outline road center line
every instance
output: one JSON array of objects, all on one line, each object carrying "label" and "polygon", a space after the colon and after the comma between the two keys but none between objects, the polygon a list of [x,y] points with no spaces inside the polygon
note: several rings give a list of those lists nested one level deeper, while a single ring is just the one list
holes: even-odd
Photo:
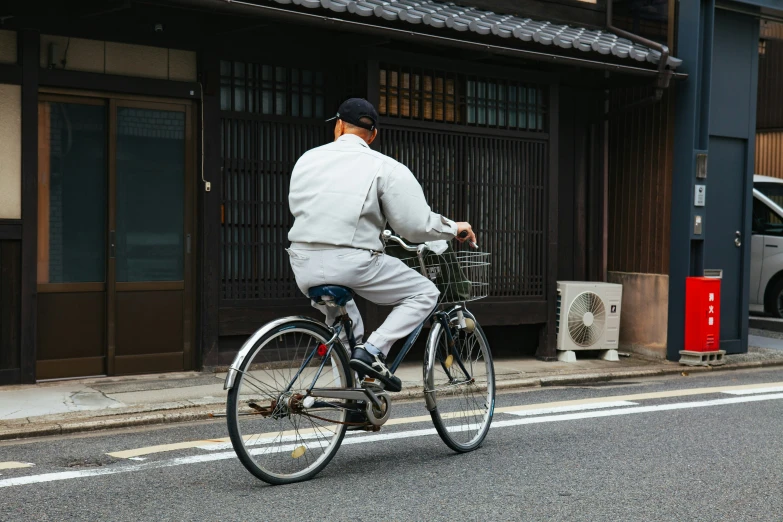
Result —
[{"label": "road center line", "polygon": [[[586,411],[556,415],[534,416],[510,420],[493,422],[492,428],[508,427],[532,424],[645,413],[716,406],[783,399],[783,393],[766,395],[752,395],[696,402],[677,403],[648,406],[628,407],[606,410]],[[102,476],[130,472],[135,472],[183,465],[203,463],[236,458],[236,454],[231,451],[170,459],[170,460],[146,462],[139,464],[120,464],[106,468],[42,474],[0,480],[0,488],[34,484],[73,479]],[[344,441],[343,445],[434,435],[436,430],[432,428],[422,430],[353,437]],[[460,430],[461,426],[454,429]]]}]

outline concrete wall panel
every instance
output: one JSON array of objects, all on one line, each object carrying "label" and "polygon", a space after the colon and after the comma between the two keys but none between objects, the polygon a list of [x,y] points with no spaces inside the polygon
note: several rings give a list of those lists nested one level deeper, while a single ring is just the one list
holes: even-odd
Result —
[{"label": "concrete wall panel", "polygon": [[[42,68],[49,68],[51,59],[57,68],[87,72],[104,73],[104,49],[105,45],[103,41],[48,35],[41,35],[40,64]],[[50,59],[50,45],[54,45],[54,48]],[[64,68],[62,63],[65,58],[66,62]]]},{"label": "concrete wall panel", "polygon": [[21,87],[16,85],[4,85],[0,86],[0,219],[21,219]]},{"label": "concrete wall panel", "polygon": [[623,292],[622,313],[620,331],[620,346],[621,350],[637,353],[645,356],[664,359],[666,356],[668,321],[669,277],[665,275],[618,272],[609,272],[608,277],[609,282],[623,284]]},{"label": "concrete wall panel", "polygon": [[0,63],[4,63],[13,64],[17,63],[18,58],[17,49],[17,33],[14,31],[0,30]]},{"label": "concrete wall panel", "polygon": [[106,42],[106,73],[111,74],[164,79],[168,79],[168,50],[164,48],[110,42]]},{"label": "concrete wall panel", "polygon": [[188,51],[169,49],[169,64],[168,79],[173,80],[195,82],[197,79],[197,60],[196,53],[192,51]]}]

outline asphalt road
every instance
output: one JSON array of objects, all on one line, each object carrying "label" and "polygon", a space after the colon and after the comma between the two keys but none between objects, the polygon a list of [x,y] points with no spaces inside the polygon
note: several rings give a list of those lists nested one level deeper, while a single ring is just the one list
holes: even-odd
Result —
[{"label": "asphalt road", "polygon": [[[223,420],[189,424],[0,443],[0,521],[90,520],[406,520],[697,520],[702,521],[783,520],[783,370],[729,372],[616,382],[600,385],[537,389],[498,395],[497,408],[528,406],[526,411],[496,413],[493,427],[481,449],[469,454],[454,455],[435,434],[374,441],[366,432],[347,436],[367,438],[360,443],[344,445],[326,469],[308,483],[270,487],[251,476],[231,452],[188,447],[152,453],[142,449],[134,460],[106,455],[120,451],[228,436]],[[422,402],[394,403],[392,418],[426,415]],[[432,423],[422,422],[387,426],[377,435],[431,429]],[[626,401],[618,405],[593,404],[588,410],[579,400],[605,397],[605,402]],[[537,411],[533,405],[546,403],[557,410]]]}]

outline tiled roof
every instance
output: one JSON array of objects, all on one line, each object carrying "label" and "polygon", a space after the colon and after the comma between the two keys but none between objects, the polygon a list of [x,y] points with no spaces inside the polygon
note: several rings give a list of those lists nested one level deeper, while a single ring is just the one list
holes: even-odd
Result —
[{"label": "tiled roof", "polygon": [[[535,42],[542,45],[591,52],[655,64],[659,63],[661,56],[659,52],[608,32],[567,26],[508,15],[504,15],[432,0],[271,0],[279,4],[294,4],[309,8],[323,8],[339,13],[347,12],[364,17],[375,17],[390,21],[399,20],[413,24],[423,24],[437,29],[446,28],[457,31],[469,31],[482,35],[492,34],[505,38],[516,38],[525,42]],[[669,57],[667,64],[672,70],[682,63],[680,59]]]}]

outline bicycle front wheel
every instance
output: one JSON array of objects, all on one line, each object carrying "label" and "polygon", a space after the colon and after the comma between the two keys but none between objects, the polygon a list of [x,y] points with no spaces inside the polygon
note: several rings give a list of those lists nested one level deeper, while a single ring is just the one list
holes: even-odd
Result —
[{"label": "bicycle front wheel", "polygon": [[253,475],[271,484],[284,484],[306,480],[313,477],[327,465],[338,449],[346,432],[346,408],[350,401],[331,400],[327,402],[311,398],[305,401],[306,390],[313,386],[321,388],[344,388],[353,386],[353,376],[348,367],[346,351],[338,339],[327,357],[323,346],[331,335],[327,328],[307,321],[293,319],[279,325],[258,340],[240,365],[234,385],[228,393],[227,406],[227,421],[231,442],[241,462]]},{"label": "bicycle front wheel", "polygon": [[480,446],[489,430],[494,411],[495,395],[494,367],[488,341],[474,316],[465,310],[467,328],[458,329],[456,312],[451,313],[449,324],[451,335],[455,343],[453,348],[449,348],[448,336],[439,321],[432,329],[428,340],[424,367],[425,399],[437,432],[443,441],[453,450],[459,452],[469,452]]}]

